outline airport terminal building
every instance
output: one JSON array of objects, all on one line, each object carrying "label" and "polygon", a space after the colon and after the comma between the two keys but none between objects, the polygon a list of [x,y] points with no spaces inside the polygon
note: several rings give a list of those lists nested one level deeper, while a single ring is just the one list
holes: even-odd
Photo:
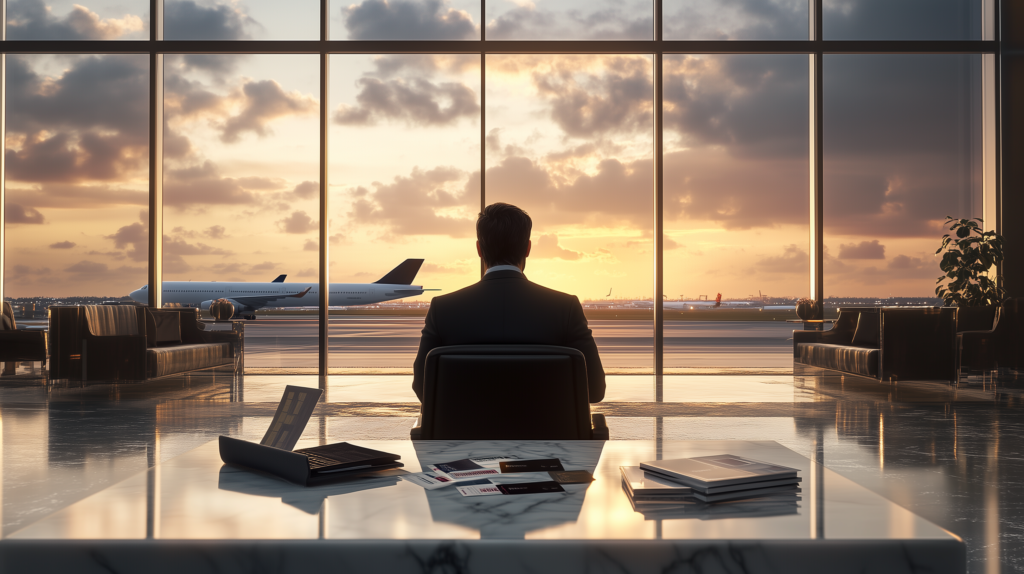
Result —
[{"label": "airport terminal building", "polygon": [[[0,570],[85,571],[159,569],[294,571],[321,566],[431,572],[825,570],[1015,572],[1023,568],[1020,439],[1013,422],[1024,397],[1024,246],[1022,185],[1024,8],[1008,0],[536,0],[292,0],[4,0],[0,52],[0,301]],[[607,379],[603,400],[589,404],[583,358],[550,349],[449,350],[426,362],[427,395],[413,391],[414,364],[432,299],[481,282],[487,269],[477,250],[477,218],[486,205],[518,205],[533,219],[525,279],[578,298]],[[726,466],[750,459],[776,466],[781,493],[714,498],[743,488],[662,475],[644,464],[704,457]],[[337,443],[352,444],[361,474],[316,459]]]}]

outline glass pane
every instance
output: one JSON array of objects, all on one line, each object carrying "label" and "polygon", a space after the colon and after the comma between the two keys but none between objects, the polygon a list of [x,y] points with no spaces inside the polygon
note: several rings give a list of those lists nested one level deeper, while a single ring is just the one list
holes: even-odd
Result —
[{"label": "glass pane", "polygon": [[[427,307],[433,296],[452,292],[479,280],[479,262],[475,249],[475,219],[479,210],[480,128],[480,55],[335,55],[331,57],[331,266],[331,373],[383,373],[411,374]],[[411,294],[373,295],[376,286],[368,286],[408,259],[424,259],[409,288],[437,289],[418,296]],[[407,376],[395,381],[395,400],[417,401]]]},{"label": "glass pane", "polygon": [[653,369],[653,317],[650,304],[653,293],[653,200],[652,57],[644,55],[628,56],[580,55],[488,55],[487,60],[487,203],[504,202],[517,205],[531,214],[533,248],[525,269],[530,281],[577,296],[583,304],[607,373],[648,373]]},{"label": "glass pane", "polygon": [[332,40],[479,40],[480,4],[478,0],[365,0],[358,1],[344,0],[332,0],[331,5],[331,23],[330,36]]},{"label": "glass pane", "polygon": [[823,0],[823,36],[830,40],[982,40],[982,12],[983,0]]},{"label": "glass pane", "polygon": [[792,326],[784,321],[794,319],[793,300],[806,295],[809,287],[809,237],[808,58],[803,55],[666,55],[664,60],[665,144],[665,365],[667,373],[688,373],[717,368],[792,368]]},{"label": "glass pane", "polygon": [[807,40],[809,33],[809,26],[808,0],[760,0],[756,2],[733,2],[726,0],[664,0],[663,37],[667,40]]},{"label": "glass pane", "polygon": [[149,38],[149,2],[145,0],[11,0],[7,2],[7,40],[133,40]]},{"label": "glass pane", "polygon": [[320,4],[318,0],[290,0],[286,2],[274,0],[164,0],[164,38],[170,40],[240,40],[245,39],[270,40],[316,40],[320,39],[319,24]]},{"label": "glass pane", "polygon": [[824,132],[825,288],[833,305],[920,303],[934,304],[935,279],[941,274],[934,251],[938,248],[945,217],[982,217],[983,185],[981,91],[981,55],[827,55],[824,61]]},{"label": "glass pane", "polygon": [[127,295],[147,283],[148,237],[148,55],[75,56],[11,55],[7,56],[6,223],[5,295],[19,311],[27,306],[24,324],[46,325],[46,307],[55,304],[97,303],[107,300],[131,301]]},{"label": "glass pane", "polygon": [[487,26],[486,37],[490,40],[577,40],[585,39],[602,40],[653,40],[653,3],[649,0],[539,0],[535,2],[524,2],[513,0],[488,0],[487,5]]},{"label": "glass pane", "polygon": [[[246,373],[273,372],[316,373],[318,364],[318,323],[317,312],[319,188],[319,59],[317,55],[232,55],[206,56],[195,62],[191,56],[167,55],[165,64],[164,303],[200,305],[214,297],[185,282],[247,282],[225,286],[223,296],[234,301],[237,315],[256,319],[246,323]],[[271,283],[280,276],[285,276],[283,283]],[[301,297],[283,297],[303,293]]]}]

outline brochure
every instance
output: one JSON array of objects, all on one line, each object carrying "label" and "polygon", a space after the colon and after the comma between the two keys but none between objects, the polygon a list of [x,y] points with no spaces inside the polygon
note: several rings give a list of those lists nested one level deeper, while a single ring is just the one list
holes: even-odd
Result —
[{"label": "brochure", "polygon": [[479,496],[500,495],[504,494],[497,486],[487,479],[480,479],[476,480],[462,482],[456,487],[462,496],[472,497],[473,496]]},{"label": "brochure", "polygon": [[444,475],[438,473],[424,472],[418,473],[401,475],[402,479],[422,487],[428,490],[432,490],[455,484],[456,481]]},{"label": "brochure", "polygon": [[477,457],[430,465],[431,470],[453,480],[480,478],[484,476],[497,475],[501,473],[499,466],[502,461],[518,460],[518,456],[510,455],[494,455],[496,456]]}]

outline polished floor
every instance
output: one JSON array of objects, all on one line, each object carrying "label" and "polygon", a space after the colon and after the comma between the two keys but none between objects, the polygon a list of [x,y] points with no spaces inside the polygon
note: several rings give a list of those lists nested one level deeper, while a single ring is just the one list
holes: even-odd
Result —
[{"label": "polished floor", "polygon": [[[650,376],[609,376],[607,400],[593,409],[607,414],[612,436],[618,439],[770,439],[806,455],[962,537],[966,541],[970,573],[1024,572],[1024,388],[1024,381],[981,379],[957,388],[941,382],[900,382],[897,386],[801,367],[789,375],[702,375],[665,377],[659,390]],[[24,366],[13,376],[0,376],[0,458],[2,535],[6,536],[155,464],[196,448],[223,434],[258,440],[267,427],[285,384],[317,386],[316,376],[247,376],[238,381],[224,374],[203,374],[136,384],[49,384]],[[331,376],[325,402],[319,406],[304,436],[325,441],[405,438],[418,408],[407,376]]]}]

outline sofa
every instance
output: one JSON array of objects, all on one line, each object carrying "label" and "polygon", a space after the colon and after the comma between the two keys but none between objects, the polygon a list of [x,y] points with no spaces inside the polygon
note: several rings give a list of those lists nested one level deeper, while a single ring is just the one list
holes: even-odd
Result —
[{"label": "sofa", "polygon": [[56,306],[50,308],[51,378],[83,380],[144,380],[227,365],[231,365],[236,375],[242,368],[243,336],[239,327],[231,331],[206,331],[205,324],[199,321],[198,310],[190,308],[159,309],[130,305],[98,305],[94,306]]},{"label": "sofa", "polygon": [[839,308],[839,316],[832,329],[825,331],[793,331],[794,362],[885,381],[912,380],[937,380],[956,381],[955,345],[956,341],[956,309],[941,307],[884,307],[862,308]]}]

